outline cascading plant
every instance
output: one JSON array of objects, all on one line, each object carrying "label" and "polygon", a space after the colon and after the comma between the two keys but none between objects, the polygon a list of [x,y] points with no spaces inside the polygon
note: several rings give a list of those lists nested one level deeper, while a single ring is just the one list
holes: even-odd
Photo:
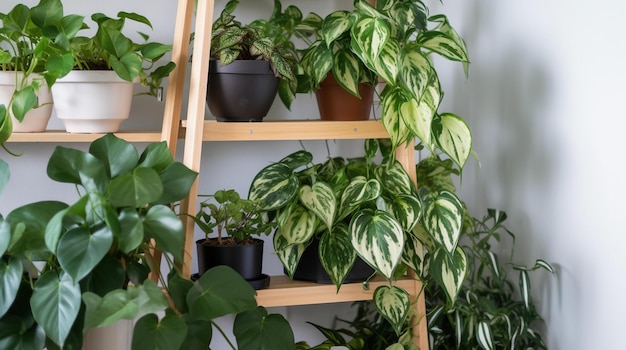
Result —
[{"label": "cascading plant", "polygon": [[[278,227],[273,239],[275,251],[289,275],[293,276],[303,251],[313,239],[319,239],[319,256],[323,267],[339,290],[357,255],[390,283],[379,287],[374,291],[374,301],[379,311],[392,325],[397,333],[401,333],[408,317],[411,303],[409,292],[391,283],[405,270],[404,265],[414,270],[420,279],[429,273],[436,276],[451,300],[455,299],[467,267],[463,250],[457,245],[460,232],[463,208],[460,201],[452,191],[417,190],[401,164],[394,159],[391,144],[382,140],[366,140],[365,145],[365,158],[358,159],[329,158],[326,162],[314,164],[312,154],[304,150],[293,153],[261,170],[252,181],[249,193],[249,199],[263,201],[270,217],[274,217]],[[434,243],[426,256],[424,240]],[[378,165],[374,160],[380,149],[382,160]],[[428,265],[432,271],[425,271]]]}]

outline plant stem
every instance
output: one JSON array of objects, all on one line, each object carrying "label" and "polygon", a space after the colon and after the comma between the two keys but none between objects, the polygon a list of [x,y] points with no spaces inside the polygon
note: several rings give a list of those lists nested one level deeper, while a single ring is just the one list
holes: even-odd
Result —
[{"label": "plant stem", "polygon": [[236,348],[230,340],[225,333],[218,324],[213,321],[211,321],[212,326],[218,330],[218,331],[222,336],[225,340],[230,346],[232,350],[237,350]]}]

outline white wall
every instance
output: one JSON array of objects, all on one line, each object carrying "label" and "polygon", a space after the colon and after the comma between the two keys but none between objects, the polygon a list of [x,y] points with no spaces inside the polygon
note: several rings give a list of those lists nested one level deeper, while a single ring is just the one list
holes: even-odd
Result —
[{"label": "white wall", "polygon": [[[474,133],[475,148],[481,159],[481,168],[472,160],[466,168],[460,193],[476,216],[489,206],[508,211],[509,226],[518,236],[518,262],[531,263],[536,258],[544,258],[558,266],[558,276],[553,278],[542,275],[534,280],[535,300],[546,319],[548,344],[551,349],[619,349],[622,318],[626,303],[621,295],[626,258],[620,249],[626,241],[620,197],[625,194],[621,182],[620,132],[626,125],[622,106],[626,68],[620,61],[626,53],[623,36],[626,31],[620,16],[626,9],[626,4],[612,0],[597,0],[591,7],[581,1],[554,0],[550,1],[447,1],[442,5],[433,0],[428,2],[432,14],[444,12],[467,42],[472,62],[469,79],[465,80],[459,65],[441,64],[443,89],[446,93],[442,110],[454,112],[467,119]],[[201,192],[207,193],[219,188],[234,187],[245,192],[254,173],[262,166],[299,146],[297,142],[257,142],[253,143],[206,143],[203,150]],[[68,187],[45,181],[45,164],[53,144],[11,144],[11,149],[25,154],[20,158],[9,160],[13,178],[0,200],[0,212],[4,213],[21,204],[44,198],[75,199]],[[99,1],[65,0],[66,11],[87,13],[95,9],[113,15],[117,10],[139,11],[148,16],[156,25],[154,38],[166,42],[172,38],[175,0]],[[314,307],[276,308],[293,322],[297,339],[316,340],[316,333],[303,322],[310,319],[329,322],[335,312],[349,312],[348,305]],[[162,104],[142,97],[134,101],[133,120],[125,128],[159,127]],[[275,118],[316,117],[315,103],[307,96],[299,96],[291,114],[277,101],[271,115]],[[269,13],[272,1],[241,2],[240,8],[247,14]],[[285,4],[296,3],[306,12],[312,9],[325,13],[321,2],[283,0]],[[332,144],[334,150],[346,154],[358,152],[358,142]],[[266,273],[280,273],[278,261],[268,254],[265,264]],[[319,155],[326,154],[323,142],[306,142]],[[0,2],[0,11],[6,11],[10,3]],[[349,6],[350,0],[341,0],[337,6]],[[218,10],[225,1],[217,1]]]}]

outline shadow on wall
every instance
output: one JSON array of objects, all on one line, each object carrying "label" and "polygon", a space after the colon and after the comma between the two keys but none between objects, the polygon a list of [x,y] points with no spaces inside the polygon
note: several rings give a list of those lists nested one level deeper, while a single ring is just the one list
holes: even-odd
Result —
[{"label": "shadow on wall", "polygon": [[[461,5],[443,5],[441,11],[430,10],[433,14],[441,12],[449,14],[450,21],[467,43],[471,62],[467,81],[456,64],[441,75],[442,88],[446,93],[441,110],[457,113],[468,122],[473,133],[473,146],[481,162],[468,160],[459,190],[461,197],[468,204],[471,214],[480,215],[489,206],[507,211],[510,219],[509,227],[517,236],[515,262],[532,263],[535,259],[548,257],[549,224],[554,201],[548,197],[558,181],[554,167],[556,155],[561,154],[552,140],[556,135],[556,130],[551,130],[549,107],[557,85],[555,76],[551,73],[543,51],[523,37],[523,29],[516,29],[516,14],[501,4],[470,1]],[[533,281],[536,303],[548,322],[548,305],[558,302],[560,282],[548,274],[538,273]],[[556,336],[545,338],[557,349]],[[508,247],[501,247],[503,254],[508,253]]]}]

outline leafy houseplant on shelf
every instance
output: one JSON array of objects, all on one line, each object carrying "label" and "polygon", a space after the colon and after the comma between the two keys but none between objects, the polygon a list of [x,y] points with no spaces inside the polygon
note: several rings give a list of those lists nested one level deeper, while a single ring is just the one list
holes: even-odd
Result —
[{"label": "leafy houseplant on shelf", "polygon": [[[279,1],[274,1],[277,7],[269,20],[257,20],[246,26],[235,20],[234,12],[239,2],[235,0],[230,0],[213,24],[212,33],[211,57],[207,97],[208,107],[218,121],[261,121],[271,106],[278,90],[283,103],[289,108],[296,92],[297,82],[295,71],[297,63],[293,46],[280,29],[281,8]],[[289,6],[289,11],[296,8]]]},{"label": "leafy houseplant on shelf", "polygon": [[[257,289],[262,289],[267,287],[269,283],[269,276],[262,274],[263,250],[264,241],[253,236],[269,235],[275,229],[275,224],[267,220],[259,203],[242,198],[234,189],[218,190],[206,200],[200,203],[200,210],[193,218],[197,225],[205,233],[205,238],[196,241],[200,277],[206,271],[215,266],[226,265],[238,272]],[[216,237],[210,237],[214,230],[218,233]]]},{"label": "leafy houseplant on shelf", "polygon": [[100,13],[92,14],[91,19],[96,23],[97,29],[93,37],[78,36],[69,43],[74,62],[74,70],[56,84],[52,91],[55,102],[55,110],[58,116],[64,123],[68,132],[116,132],[122,123],[128,117],[132,100],[134,83],[139,83],[149,89],[146,94],[157,97],[163,79],[167,77],[176,66],[172,61],[155,68],[156,63],[171,50],[172,46],[155,42],[149,42],[149,36],[140,32],[144,42],[140,43],[135,42],[128,36],[124,34],[124,26],[128,20],[153,28],[151,22],[145,17],[136,13],[119,12],[117,18],[112,18]]},{"label": "leafy houseplant on shelf", "polygon": [[16,4],[7,14],[0,14],[1,25],[0,31],[0,144],[4,143],[12,131],[19,132],[39,132],[45,130],[52,111],[52,99],[49,89],[59,77],[68,73],[72,67],[72,60],[69,51],[69,42],[82,26],[82,17],[77,15],[63,16],[63,8],[60,0],[42,0],[35,6],[30,8],[22,4]]},{"label": "leafy houseplant on shelf", "polygon": [[[183,224],[169,204],[186,196],[197,174],[174,160],[164,142],[149,144],[141,154],[130,143],[108,134],[90,144],[88,152],[61,147],[55,149],[49,161],[47,171],[50,179],[76,185],[82,195],[74,204],[67,204],[57,201],[42,201],[21,206],[0,219],[0,282],[3,296],[0,300],[0,343],[3,348],[27,348],[31,349],[82,348],[84,331],[108,325],[122,319],[138,319],[134,327],[132,349],[206,349],[209,342],[214,318],[228,314],[237,314],[234,331],[240,349],[254,349],[249,345],[270,332],[277,331],[276,338],[262,341],[294,343],[287,322],[257,307],[253,289],[237,273],[226,267],[213,268],[195,283],[181,277],[173,263],[182,261],[183,247]],[[170,269],[165,280],[155,257],[155,248],[162,251]],[[158,277],[161,285],[148,278],[149,272]],[[37,271],[25,271],[22,265],[38,267]],[[157,312],[165,314],[159,319]]]},{"label": "leafy houseplant on shelf", "polygon": [[[391,284],[378,287],[374,293],[374,301],[379,311],[391,324],[398,334],[403,333],[411,302],[407,291],[390,283],[404,270],[402,265],[408,266],[421,278],[427,274],[423,266],[430,266],[430,274],[435,276],[450,299],[454,300],[466,272],[466,260],[462,249],[457,245],[460,232],[463,208],[460,201],[453,192],[417,190],[406,172],[393,156],[391,144],[382,140],[367,140],[365,144],[365,158],[346,162],[340,158],[331,158],[321,164],[312,164],[312,154],[305,151],[298,151],[262,169],[254,178],[249,193],[250,200],[262,200],[271,217],[275,217],[278,228],[274,236],[274,248],[289,275],[293,276],[303,251],[317,237],[319,241],[319,259],[339,291],[346,275],[352,267],[357,255]],[[425,257],[422,233],[434,244]],[[382,155],[382,163],[376,164],[373,160],[380,150]]]},{"label": "leafy houseplant on shelf", "polygon": [[[382,111],[381,119],[395,147],[418,138],[430,151],[441,150],[451,158],[459,167],[463,167],[471,151],[471,133],[465,121],[457,115],[438,111],[443,94],[436,70],[430,57],[434,53],[453,61],[460,61],[466,68],[469,61],[465,44],[444,15],[429,16],[427,7],[420,0],[377,0],[373,6],[366,0],[356,0],[353,12],[338,11],[332,13],[324,19],[316,41],[308,48],[301,61],[315,88],[331,70],[341,84],[354,95],[357,95],[357,86],[360,81],[372,82],[372,75],[376,76],[385,86],[380,95]],[[309,21],[305,20],[302,28],[306,31],[316,28],[316,20]]]}]

